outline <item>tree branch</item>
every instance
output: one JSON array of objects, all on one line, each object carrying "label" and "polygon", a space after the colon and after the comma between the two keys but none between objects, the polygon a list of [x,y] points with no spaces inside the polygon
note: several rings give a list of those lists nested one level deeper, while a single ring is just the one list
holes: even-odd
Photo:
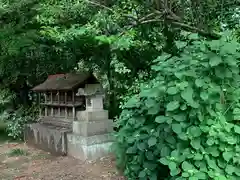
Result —
[{"label": "tree branch", "polygon": [[[127,14],[122,14],[122,16],[130,18],[135,20],[135,24],[134,22],[130,27],[131,28],[140,24],[145,24],[155,22],[162,22],[165,20],[160,18],[164,17],[170,24],[179,27],[185,30],[194,32],[198,33],[203,36],[212,38],[213,39],[219,39],[221,36],[218,34],[210,32],[207,32],[205,31],[192,26],[181,22],[181,18],[179,17],[168,8],[164,2],[162,2],[162,5],[164,9],[164,12],[160,12],[159,10],[155,10],[155,11],[139,19],[131,15]],[[87,0],[84,1],[95,6],[101,7],[113,13],[115,13],[116,12],[112,9],[104,5],[94,2]],[[155,15],[160,15],[158,18],[157,20],[156,17],[153,19],[147,19]]]},{"label": "tree branch", "polygon": [[113,9],[110,8],[102,4],[94,2],[92,1],[86,0],[84,1],[95,6],[101,7],[109,11],[114,12]]},{"label": "tree branch", "polygon": [[151,13],[145,16],[140,19],[139,18],[139,22],[143,21],[157,14],[155,13],[157,12],[152,12],[154,13]]},{"label": "tree branch", "polygon": [[185,30],[194,32],[198,33],[203,36],[208,37],[212,39],[217,39],[221,38],[221,35],[220,35],[216,33],[211,32],[207,32],[203,30],[197,28],[189,25],[187,24],[181,23],[179,22],[169,21],[171,24],[176,26],[180,27]]},{"label": "tree branch", "polygon": [[[166,16],[166,21],[167,19],[169,23],[173,25],[181,28],[187,31],[195,32],[198,33],[203,36],[208,37],[212,39],[218,39],[222,36],[216,33],[211,32],[207,32],[205,31],[192,26],[184,23],[175,21],[175,18],[169,17],[171,16]],[[165,20],[160,18],[164,16],[163,15],[158,19],[152,19],[141,21],[140,24],[144,24],[158,22],[162,22]]]},{"label": "tree branch", "polygon": [[[98,7],[101,7],[113,13],[114,13],[116,12],[112,9],[102,4],[87,0],[85,0],[85,2]],[[138,20],[135,16],[127,14],[122,14],[122,16],[130,18],[136,21]]]}]

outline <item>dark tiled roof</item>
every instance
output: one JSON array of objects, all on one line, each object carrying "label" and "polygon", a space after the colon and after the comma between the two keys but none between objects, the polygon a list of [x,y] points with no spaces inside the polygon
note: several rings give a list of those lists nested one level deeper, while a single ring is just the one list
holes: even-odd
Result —
[{"label": "dark tiled roof", "polygon": [[90,73],[86,72],[80,72],[82,73],[74,74],[64,74],[50,75],[46,81],[41,84],[40,84],[32,89],[34,91],[44,91],[61,90],[71,90],[87,81],[89,79],[94,79],[96,82],[96,78]]}]

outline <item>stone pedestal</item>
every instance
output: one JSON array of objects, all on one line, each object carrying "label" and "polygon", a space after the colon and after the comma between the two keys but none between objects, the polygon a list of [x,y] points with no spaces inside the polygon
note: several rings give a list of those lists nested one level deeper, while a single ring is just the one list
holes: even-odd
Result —
[{"label": "stone pedestal", "polygon": [[111,133],[113,130],[113,121],[108,119],[108,111],[103,110],[103,96],[101,92],[101,84],[86,84],[84,89],[79,89],[78,95],[82,95],[86,96],[86,111],[80,111],[76,113],[76,120],[78,121],[73,121],[72,130],[73,128],[73,133],[67,135],[67,139],[68,155],[72,156],[83,161],[88,160],[95,160],[108,154],[112,143]]},{"label": "stone pedestal", "polygon": [[110,148],[112,144],[112,136],[111,134],[113,130],[113,121],[108,119],[108,111],[102,110],[96,111],[83,111],[77,112],[77,121],[73,121],[72,130],[73,128],[73,133],[67,135],[67,139],[68,155],[84,161],[87,160],[95,160],[99,158],[103,157],[109,154]]}]

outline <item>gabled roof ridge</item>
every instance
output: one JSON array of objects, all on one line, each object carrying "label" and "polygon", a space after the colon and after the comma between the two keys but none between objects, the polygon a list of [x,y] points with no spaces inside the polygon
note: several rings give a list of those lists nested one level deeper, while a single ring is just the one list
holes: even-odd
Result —
[{"label": "gabled roof ridge", "polygon": [[42,83],[38,85],[31,90],[36,91],[43,91],[60,90],[70,90],[74,88],[79,85],[83,84],[86,80],[91,79],[97,82],[97,80],[95,76],[91,73],[87,72],[80,72],[76,73],[71,73],[61,74],[49,75],[47,79]]}]

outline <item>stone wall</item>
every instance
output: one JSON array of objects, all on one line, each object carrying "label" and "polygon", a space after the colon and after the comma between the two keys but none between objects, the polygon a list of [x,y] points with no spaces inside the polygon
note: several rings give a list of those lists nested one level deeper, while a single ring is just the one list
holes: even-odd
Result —
[{"label": "stone wall", "polygon": [[71,133],[71,129],[50,125],[46,125],[38,123],[33,123],[35,124],[29,124],[25,126],[24,132],[24,136],[25,142],[29,145],[33,146],[51,153],[55,155],[67,155],[67,133]]}]

